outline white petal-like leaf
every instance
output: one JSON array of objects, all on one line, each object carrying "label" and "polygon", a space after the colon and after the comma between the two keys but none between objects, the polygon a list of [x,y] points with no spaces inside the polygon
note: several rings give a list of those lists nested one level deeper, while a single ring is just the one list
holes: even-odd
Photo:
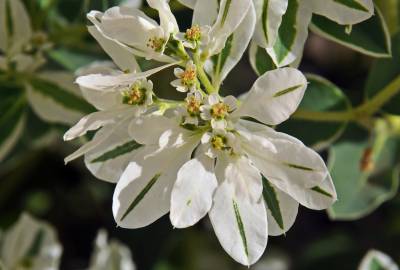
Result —
[{"label": "white petal-like leaf", "polygon": [[247,116],[252,117],[263,123],[270,125],[276,125],[288,119],[293,112],[297,109],[304,95],[305,90],[307,87],[307,81],[304,75],[298,70],[291,68],[283,68],[267,72],[259,78],[254,84],[246,98],[239,109],[234,114],[241,116]]},{"label": "white petal-like leaf", "polygon": [[399,268],[397,264],[386,254],[380,251],[376,250],[370,250],[365,256],[362,260],[359,266],[358,270],[399,270]]},{"label": "white petal-like leaf", "polygon": [[308,35],[308,26],[311,20],[312,15],[312,11],[306,3],[308,1],[300,0],[289,0],[287,11],[283,17],[274,46],[267,49],[276,66],[281,67],[286,66],[300,59],[303,53],[303,48]]},{"label": "white petal-like leaf", "polygon": [[224,250],[236,261],[244,265],[249,266],[257,262],[263,253],[266,247],[268,238],[268,227],[266,209],[262,199],[255,203],[253,203],[246,198],[238,198],[235,194],[235,189],[232,183],[225,181],[217,188],[214,198],[214,204],[209,214],[214,230]]},{"label": "white petal-like leaf", "polygon": [[317,0],[307,0],[307,5],[309,5],[313,12],[317,14],[322,15],[340,24],[345,25],[349,25],[356,24],[365,20],[371,17],[374,13],[374,5],[372,0],[327,0],[323,1]]},{"label": "white petal-like leaf", "polygon": [[278,34],[278,30],[281,24],[283,15],[284,15],[288,6],[288,0],[255,0],[255,9],[257,13],[258,22],[254,34],[254,39],[257,44],[263,48],[272,47],[275,43]]},{"label": "white petal-like leaf", "polygon": [[217,186],[217,180],[214,174],[214,160],[205,156],[202,158],[195,158],[185,163],[178,172],[176,181],[172,191],[170,216],[171,222],[174,227],[181,228],[192,226],[207,214],[212,205],[213,194]]}]

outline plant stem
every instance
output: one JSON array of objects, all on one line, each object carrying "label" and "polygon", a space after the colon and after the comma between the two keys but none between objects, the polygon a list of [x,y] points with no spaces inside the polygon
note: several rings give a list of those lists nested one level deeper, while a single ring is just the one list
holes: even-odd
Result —
[{"label": "plant stem", "polygon": [[300,109],[293,114],[293,118],[296,119],[323,122],[333,122],[356,121],[365,118],[369,117],[379,111],[381,107],[397,94],[400,92],[400,76],[398,76],[389,84],[384,88],[377,93],[374,97],[355,108],[347,111],[316,112],[303,110]]},{"label": "plant stem", "polygon": [[209,94],[216,92],[218,92],[217,91],[211,83],[208,77],[203,68],[204,63],[200,60],[200,57],[198,53],[199,52],[195,52],[193,58],[194,56],[194,64],[196,65],[196,69],[197,75],[201,83],[202,83],[206,90]]}]

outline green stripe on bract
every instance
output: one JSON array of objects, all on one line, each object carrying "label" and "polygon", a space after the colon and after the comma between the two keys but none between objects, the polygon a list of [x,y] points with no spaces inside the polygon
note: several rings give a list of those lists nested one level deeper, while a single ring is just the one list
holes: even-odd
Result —
[{"label": "green stripe on bract", "polygon": [[217,55],[213,56],[212,59],[214,63],[215,68],[214,72],[217,78],[218,78],[220,73],[224,66],[231,52],[232,47],[233,35],[234,34],[230,35],[226,41],[225,46],[221,52]]},{"label": "green stripe on bract", "polygon": [[137,149],[143,145],[138,143],[134,140],[133,140],[121,145],[117,146],[113,149],[104,153],[98,157],[92,160],[91,163],[104,162],[108,160],[113,159],[130,152]]},{"label": "green stripe on bract", "polygon": [[368,12],[368,9],[365,7],[360,3],[354,0],[332,0],[337,3],[348,7],[352,9],[360,10],[361,11]]},{"label": "green stripe on bract", "polygon": [[274,97],[279,97],[294,91],[302,87],[303,86],[301,83],[300,85],[296,85],[292,87],[290,87],[286,89],[276,92],[273,96]]},{"label": "green stripe on bract", "polygon": [[232,0],[226,0],[225,6],[224,9],[222,18],[221,23],[221,25],[219,26],[223,27],[225,23],[227,16],[229,12],[229,10],[231,3]]},{"label": "green stripe on bract", "polygon": [[267,43],[269,42],[268,33],[267,23],[268,15],[269,4],[269,0],[264,0],[263,6],[262,17],[262,27],[264,35],[265,38]]},{"label": "green stripe on bract", "polygon": [[333,195],[319,187],[320,186],[316,186],[310,189],[316,192],[321,194],[330,198],[333,198]]},{"label": "green stripe on bract", "polygon": [[157,181],[161,175],[160,173],[158,174],[156,174],[142,190],[137,196],[128,208],[121,218],[120,221],[123,221],[126,217],[140,202],[150,190],[154,185]]},{"label": "green stripe on bract", "polygon": [[286,165],[292,168],[297,169],[308,171],[313,171],[313,169],[311,168],[296,164],[288,163],[283,163]]},{"label": "green stripe on bract", "polygon": [[279,227],[283,230],[284,230],[284,224],[282,214],[280,208],[279,200],[278,200],[276,192],[274,188],[264,176],[262,176],[263,188],[263,197],[267,205],[269,210],[270,210],[272,215]]},{"label": "green stripe on bract", "polygon": [[38,92],[45,96],[51,98],[55,102],[68,109],[88,114],[95,111],[93,107],[81,98],[53,83],[45,80],[39,79],[35,79],[30,82],[34,91]]},{"label": "green stripe on bract", "polygon": [[235,201],[236,200],[232,200],[233,204],[234,211],[238,227],[244,248],[245,253],[247,257],[249,256],[247,240],[245,232],[244,226],[240,213],[238,205]]},{"label": "green stripe on bract", "polygon": [[266,72],[277,68],[269,54],[267,53],[265,49],[258,46],[257,49],[255,57],[255,60],[256,70],[259,76],[263,75]]},{"label": "green stripe on bract", "polygon": [[377,258],[372,258],[370,262],[368,270],[387,270],[389,269],[385,268]]},{"label": "green stripe on bract", "polygon": [[26,101],[23,95],[15,97],[8,98],[5,100],[1,100],[0,107],[1,114],[0,117],[0,148],[2,145],[14,131],[17,127],[22,118],[25,114]]},{"label": "green stripe on bract", "polygon": [[289,4],[286,12],[282,19],[282,22],[278,32],[278,36],[273,48],[275,52],[278,62],[280,63],[286,58],[288,54],[291,50],[294,44],[297,33],[296,27],[297,23],[297,14],[299,7],[298,0],[289,0]]},{"label": "green stripe on bract", "polygon": [[35,257],[38,255],[39,255],[41,248],[44,242],[45,233],[44,229],[39,229],[36,233],[32,243],[25,256],[26,257]]}]

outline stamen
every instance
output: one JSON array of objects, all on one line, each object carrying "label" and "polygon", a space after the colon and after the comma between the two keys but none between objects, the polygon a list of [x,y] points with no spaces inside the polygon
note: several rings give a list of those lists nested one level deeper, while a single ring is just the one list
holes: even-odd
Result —
[{"label": "stamen", "polygon": [[163,49],[165,43],[165,39],[163,38],[155,37],[151,37],[153,38],[149,38],[147,45],[147,47],[148,47],[152,49],[157,52],[161,52]]},{"label": "stamen", "polygon": [[132,85],[132,87],[127,91],[125,91],[122,93],[123,97],[123,102],[124,104],[133,105],[143,105],[146,99],[146,90],[145,88],[141,88],[139,83],[136,83]]},{"label": "stamen", "polygon": [[227,114],[228,114],[229,110],[229,106],[226,104],[222,102],[220,102],[213,105],[212,104],[211,110],[211,114],[213,118],[220,119],[224,119]]},{"label": "stamen", "polygon": [[187,111],[190,116],[197,116],[200,114],[200,110],[201,102],[193,96],[189,96],[191,97],[186,98],[186,107]]},{"label": "stamen", "polygon": [[211,140],[211,144],[213,148],[219,150],[223,150],[227,149],[227,147],[226,142],[227,144],[227,139],[224,137],[220,135],[215,135]]},{"label": "stamen", "polygon": [[185,86],[190,87],[194,85],[195,85],[197,76],[196,68],[194,67],[190,66],[186,68],[186,69],[180,76],[182,83]]}]

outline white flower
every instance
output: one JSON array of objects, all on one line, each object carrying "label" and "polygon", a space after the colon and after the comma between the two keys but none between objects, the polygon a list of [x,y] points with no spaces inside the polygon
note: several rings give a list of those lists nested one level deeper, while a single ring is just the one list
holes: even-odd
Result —
[{"label": "white flower", "polygon": [[218,94],[212,94],[208,96],[207,103],[200,107],[201,113],[201,118],[204,120],[211,120],[211,125],[213,129],[224,130],[228,128],[228,124],[227,119],[232,112],[236,110],[237,106],[237,102],[236,98],[232,96],[228,96],[224,98],[220,98]]},{"label": "white flower", "polygon": [[160,25],[155,21],[138,9],[126,6],[116,7],[112,7],[104,12],[92,11],[88,14],[88,18],[94,25],[97,31],[106,38],[114,42],[124,49],[129,51],[137,56],[145,57],[148,59],[154,59],[165,62],[171,62],[175,60],[163,54],[165,47],[169,40],[171,35],[177,33],[179,29],[175,18],[171,11],[167,0],[147,0],[149,6],[155,9],[159,12],[160,20]]},{"label": "white flower", "polygon": [[[208,213],[217,236],[224,249],[236,260],[245,265],[251,265],[259,259],[266,247],[268,235],[278,235],[286,232],[294,223],[299,203],[311,209],[327,209],[336,199],[336,193],[324,162],[318,154],[291,136],[277,132],[265,125],[276,125],[286,120],[297,108],[304,94],[307,84],[305,77],[297,70],[290,68],[285,68],[266,73],[256,81],[245,100],[235,109],[212,111],[212,106],[218,104],[237,104],[233,98],[221,98],[216,95],[210,95],[202,117],[203,121],[195,128],[186,128],[179,125],[179,121],[161,116],[144,116],[136,119],[131,123],[129,133],[134,140],[142,145],[118,181],[114,196],[113,207],[114,217],[120,227],[135,228],[146,226],[170,211],[170,218],[174,227],[181,228],[193,225]],[[213,128],[211,123],[215,116],[222,117],[229,127],[224,129],[218,124]],[[251,117],[265,124],[243,120],[244,117]],[[276,209],[267,203],[271,199],[280,206]]]},{"label": "white flower", "polygon": [[203,103],[203,95],[199,91],[195,91],[187,94],[187,96],[185,100],[185,104],[177,108],[177,112],[176,113],[178,117],[182,119],[181,123],[183,124],[181,125],[192,125],[196,126],[199,125],[200,113],[200,108]]},{"label": "white flower", "polygon": [[175,68],[174,71],[175,76],[180,79],[177,79],[171,82],[172,86],[176,87],[177,91],[182,92],[192,92],[196,90],[198,82],[197,78],[197,74],[196,67],[193,63],[193,61],[188,61],[184,70],[180,68]]},{"label": "white flower", "polygon": [[88,270],[107,270],[111,269],[126,270],[135,270],[136,268],[132,259],[131,253],[128,247],[119,242],[115,240],[108,241],[108,236],[105,230],[101,229],[98,233],[95,242],[94,250],[91,257],[90,265]]},{"label": "white flower", "polygon": [[193,25],[191,28],[187,29],[185,33],[180,33],[176,34],[176,38],[182,42],[184,46],[191,49],[195,49],[198,45],[208,45],[210,37],[209,35],[211,28],[210,26],[203,26]]},{"label": "white flower", "polygon": [[47,270],[58,270],[62,252],[62,248],[59,243],[56,234],[51,226],[46,223],[37,220],[27,214],[22,214],[18,221],[4,234],[0,242],[0,265],[3,264],[6,269]]}]

